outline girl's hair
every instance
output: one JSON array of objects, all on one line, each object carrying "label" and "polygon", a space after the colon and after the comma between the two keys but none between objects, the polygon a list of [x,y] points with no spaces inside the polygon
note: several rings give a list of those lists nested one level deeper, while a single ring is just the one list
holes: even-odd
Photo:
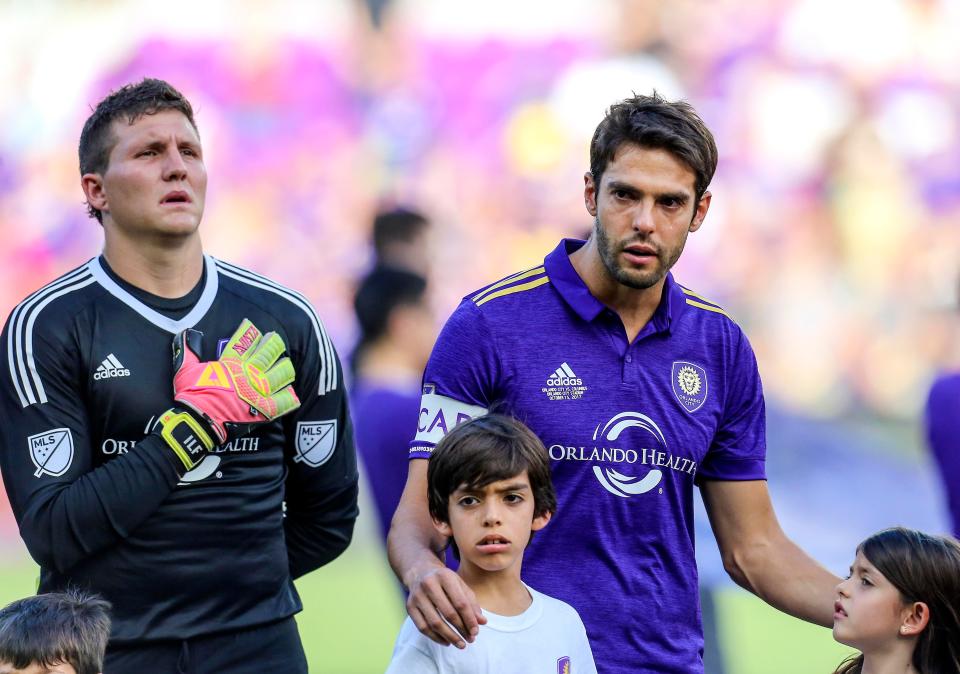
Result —
[{"label": "girl's hair", "polygon": [[[919,531],[898,527],[881,531],[862,542],[857,549],[899,592],[904,603],[925,602],[929,609],[929,622],[919,636],[911,663],[922,674],[960,674],[960,543],[951,537],[930,535]],[[858,674],[862,671],[863,654],[845,660],[834,674]]]}]

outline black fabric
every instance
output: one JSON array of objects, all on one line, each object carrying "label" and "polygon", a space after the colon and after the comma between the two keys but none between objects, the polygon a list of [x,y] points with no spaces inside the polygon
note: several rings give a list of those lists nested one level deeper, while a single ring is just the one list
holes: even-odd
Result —
[{"label": "black fabric", "polygon": [[105,257],[101,255],[99,259],[101,265],[108,276],[130,294],[151,308],[173,319],[180,319],[187,315],[200,298],[206,281],[206,268],[204,267],[201,279],[190,292],[179,298],[166,298],[154,295],[129,283],[116,274],[109,265]]},{"label": "black fabric", "polygon": [[[284,340],[297,373],[295,386],[302,408],[212,451],[189,474],[160,436],[148,433],[161,413],[173,406],[171,345],[175,328],[148,320],[149,312],[98,283],[93,261],[33,294],[11,312],[0,343],[0,467],[22,538],[41,569],[40,593],[76,586],[97,592],[113,604],[112,644],[186,638],[277,621],[302,609],[292,580],[336,558],[349,544],[357,511],[357,465],[339,360],[317,317],[302,297],[242,269],[216,262],[217,293],[204,313],[190,326],[202,332],[200,360],[212,360],[245,317],[264,332],[275,330]],[[307,447],[305,430],[330,435]]]},{"label": "black fabric", "polygon": [[134,646],[108,648],[105,659],[103,674],[145,674],[150,672],[169,674],[262,674],[269,672],[288,674],[306,674],[308,670],[302,643],[294,619],[289,618],[276,623],[227,633],[199,637],[182,641],[164,641]]}]

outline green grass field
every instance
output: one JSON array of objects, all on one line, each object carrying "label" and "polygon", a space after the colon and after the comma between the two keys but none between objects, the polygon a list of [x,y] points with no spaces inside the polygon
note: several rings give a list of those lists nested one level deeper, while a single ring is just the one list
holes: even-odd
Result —
[{"label": "green grass field", "polygon": [[717,601],[718,625],[727,674],[831,674],[839,663],[854,651],[835,642],[829,630],[800,621],[773,609],[752,595],[736,587],[718,592]]},{"label": "green grass field", "polygon": [[[388,567],[372,522],[367,519],[373,508],[362,501],[360,518],[351,548],[334,563],[296,582],[306,610],[296,617],[313,674],[381,674],[388,663],[395,637],[405,614],[399,589]],[[812,626],[779,613],[746,592],[731,588],[720,591],[716,597],[718,624],[727,674],[829,674],[851,650],[834,643],[828,630]],[[35,592],[38,569],[27,556],[22,544],[16,541],[17,550],[4,550],[0,563],[0,605]],[[707,674],[713,670],[707,662]]]}]

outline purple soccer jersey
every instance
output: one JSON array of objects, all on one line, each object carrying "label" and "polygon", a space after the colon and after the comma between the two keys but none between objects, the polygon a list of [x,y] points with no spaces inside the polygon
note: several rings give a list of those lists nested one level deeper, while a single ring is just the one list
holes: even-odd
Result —
[{"label": "purple soccer jersey", "polygon": [[677,284],[668,274],[659,308],[631,345],[619,317],[591,295],[567,257],[583,243],[566,239],[536,268],[516,274],[466,297],[445,325],[426,368],[417,435],[410,447],[410,458],[428,458],[434,444],[458,421],[492,410],[511,414],[531,427],[548,448],[559,508],[548,526],[533,537],[523,560],[523,577],[533,588],[572,604],[584,620],[600,672],[702,672],[702,639],[694,548],[693,489],[702,479],[764,480],[765,436],[764,402],[755,357],[742,331],[720,308]]},{"label": "purple soccer jersey", "polygon": [[928,443],[935,458],[943,481],[951,517],[954,535],[960,538],[960,373],[951,373],[939,376],[932,386],[927,400],[925,418]]},{"label": "purple soccer jersey", "polygon": [[384,541],[389,530],[391,519],[399,501],[406,481],[407,462],[400,450],[405,447],[413,430],[420,399],[420,388],[414,380],[408,388],[393,384],[381,383],[360,378],[356,381],[351,392],[351,414],[355,422],[355,443],[363,463],[377,513],[381,535]]}]

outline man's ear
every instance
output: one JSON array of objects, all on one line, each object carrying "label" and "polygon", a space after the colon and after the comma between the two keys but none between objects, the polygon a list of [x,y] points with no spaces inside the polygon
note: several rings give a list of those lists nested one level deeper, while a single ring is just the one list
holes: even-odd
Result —
[{"label": "man's ear", "polygon": [[596,217],[597,213],[597,186],[594,181],[592,173],[588,171],[584,175],[584,201],[587,211],[591,216]]},{"label": "man's ear", "polygon": [[88,204],[95,209],[102,211],[109,210],[106,194],[104,188],[102,175],[98,173],[88,173],[81,176],[81,186],[84,192]]},{"label": "man's ear", "polygon": [[928,605],[924,602],[913,602],[905,607],[903,611],[900,630],[900,634],[904,636],[917,636],[925,629],[929,622],[930,616],[930,611]]},{"label": "man's ear", "polygon": [[552,516],[551,512],[548,511],[543,514],[535,517],[532,522],[531,529],[532,531],[536,531],[540,530],[545,527],[550,520]]},{"label": "man's ear", "polygon": [[706,191],[697,203],[695,210],[689,229],[690,232],[694,232],[698,230],[705,218],[711,202],[712,194],[708,191]]}]

